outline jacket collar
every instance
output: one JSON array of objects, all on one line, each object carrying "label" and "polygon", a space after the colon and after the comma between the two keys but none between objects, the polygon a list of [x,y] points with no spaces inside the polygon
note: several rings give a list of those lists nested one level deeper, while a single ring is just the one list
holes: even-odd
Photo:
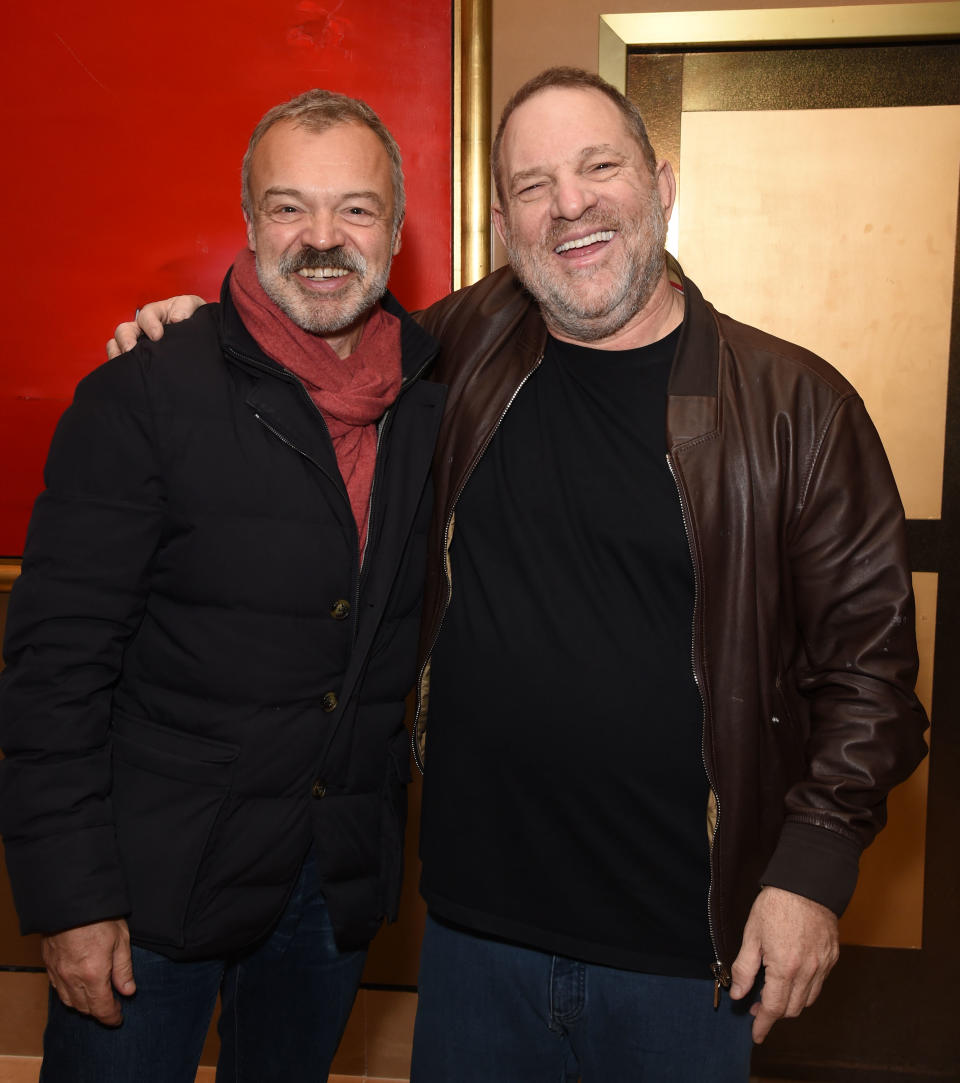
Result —
[{"label": "jacket collar", "polygon": [[668,275],[681,286],[685,302],[683,322],[669,381],[668,394],[672,396],[716,396],[718,389],[719,350],[720,342],[718,328],[712,312],[696,285],[684,275],[679,263],[668,253],[667,260]]}]

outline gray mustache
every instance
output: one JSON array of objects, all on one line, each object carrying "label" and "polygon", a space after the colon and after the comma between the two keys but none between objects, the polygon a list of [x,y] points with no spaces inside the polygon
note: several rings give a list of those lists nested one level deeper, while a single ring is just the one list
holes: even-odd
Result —
[{"label": "gray mustache", "polygon": [[357,253],[351,252],[341,247],[321,251],[308,246],[293,254],[282,256],[277,262],[277,271],[282,275],[292,274],[303,269],[342,269],[364,275],[366,268],[366,261]]}]

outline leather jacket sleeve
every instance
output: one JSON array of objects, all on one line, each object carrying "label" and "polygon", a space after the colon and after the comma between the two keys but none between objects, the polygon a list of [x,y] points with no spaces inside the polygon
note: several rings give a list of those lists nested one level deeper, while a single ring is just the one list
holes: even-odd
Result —
[{"label": "leather jacket sleeve", "polygon": [[855,887],[859,855],[886,822],[886,793],[909,775],[925,754],[925,715],[913,692],[917,671],[913,597],[902,510],[892,474],[878,436],[861,400],[853,394],[840,399],[799,485],[799,500],[792,514],[785,548],[792,584],[798,642],[793,684],[806,709],[805,773],[785,794],[785,820],[777,846],[761,882],[800,893],[842,913]]}]

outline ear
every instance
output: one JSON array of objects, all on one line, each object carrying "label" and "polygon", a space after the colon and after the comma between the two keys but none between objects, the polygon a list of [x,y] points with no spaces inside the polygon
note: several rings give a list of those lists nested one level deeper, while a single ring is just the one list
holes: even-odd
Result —
[{"label": "ear", "polygon": [[400,251],[402,246],[402,233],[403,219],[397,226],[394,237],[392,252],[392,256],[396,256]]},{"label": "ear", "polygon": [[505,237],[505,214],[498,200],[492,204],[491,210],[493,222],[496,232],[502,243],[506,244]]},{"label": "ear", "polygon": [[243,214],[246,229],[248,245],[249,250],[254,252],[256,251],[255,234],[253,222],[244,209]]},{"label": "ear", "polygon": [[676,199],[676,179],[669,161],[662,160],[657,163],[655,177],[662,207],[664,211],[665,219],[669,221]]}]

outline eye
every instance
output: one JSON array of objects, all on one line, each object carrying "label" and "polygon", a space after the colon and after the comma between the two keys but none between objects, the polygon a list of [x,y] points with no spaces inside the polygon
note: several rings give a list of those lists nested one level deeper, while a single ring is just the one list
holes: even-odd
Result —
[{"label": "eye", "polygon": [[358,217],[369,216],[373,213],[368,209],[361,207],[355,206],[347,209],[347,215]]},{"label": "eye", "polygon": [[529,200],[537,198],[545,186],[543,181],[538,181],[524,186],[516,191],[514,198],[521,200]]}]

